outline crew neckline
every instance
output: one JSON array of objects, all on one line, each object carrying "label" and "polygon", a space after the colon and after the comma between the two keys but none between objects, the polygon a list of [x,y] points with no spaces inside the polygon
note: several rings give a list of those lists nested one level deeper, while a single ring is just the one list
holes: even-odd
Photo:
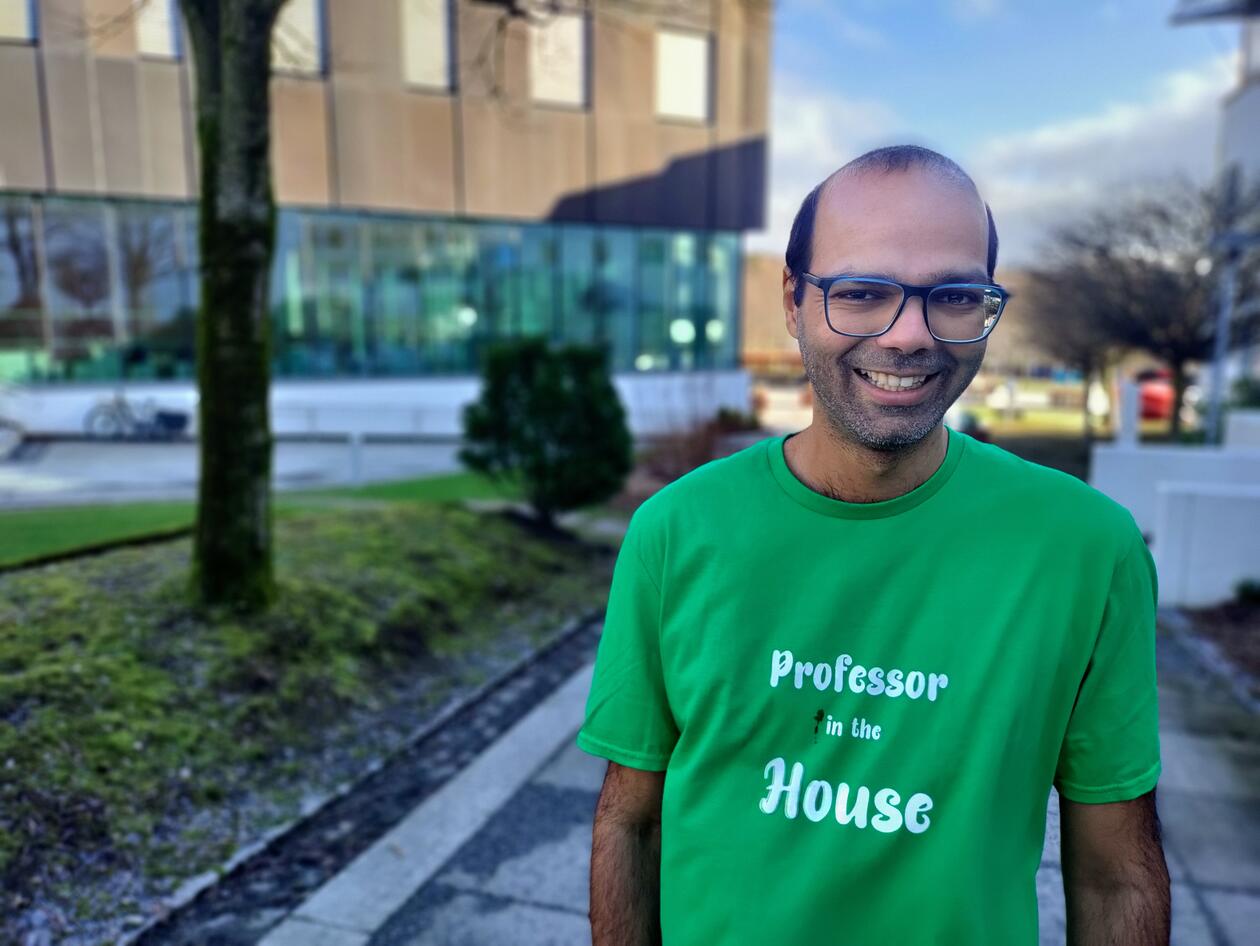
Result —
[{"label": "crew neckline", "polygon": [[829,517],[855,519],[874,519],[895,516],[914,508],[933,496],[947,483],[959,463],[965,448],[966,437],[946,425],[947,437],[947,452],[942,462],[929,478],[913,490],[887,500],[869,503],[860,503],[838,500],[814,491],[797,478],[786,462],[784,447],[786,440],[800,431],[783,433],[766,441],[770,468],[777,482],[790,497],[804,507]]}]

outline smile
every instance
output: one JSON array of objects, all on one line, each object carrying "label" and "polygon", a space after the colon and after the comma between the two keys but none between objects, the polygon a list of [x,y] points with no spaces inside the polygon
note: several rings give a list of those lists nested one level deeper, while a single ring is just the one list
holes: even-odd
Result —
[{"label": "smile", "polygon": [[901,376],[856,368],[855,371],[874,386],[887,391],[898,391],[911,390],[921,387],[937,373],[909,376]]}]

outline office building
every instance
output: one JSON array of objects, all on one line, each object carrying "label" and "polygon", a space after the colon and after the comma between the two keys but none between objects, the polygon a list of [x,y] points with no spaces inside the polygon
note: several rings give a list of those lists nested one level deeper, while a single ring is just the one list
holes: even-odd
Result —
[{"label": "office building", "polygon": [[[476,395],[478,355],[493,340],[523,334],[604,345],[636,431],[657,430],[724,404],[747,407],[748,380],[739,367],[742,232],[764,225],[770,8],[767,0],[537,0],[289,0],[274,34],[271,84],[273,180],[279,209],[271,297],[275,431],[456,434],[461,406]],[[123,385],[128,396],[177,406],[194,400],[194,329],[197,298],[195,86],[175,0],[0,0],[0,385],[10,385],[7,410],[31,430],[76,432],[91,405]]]}]

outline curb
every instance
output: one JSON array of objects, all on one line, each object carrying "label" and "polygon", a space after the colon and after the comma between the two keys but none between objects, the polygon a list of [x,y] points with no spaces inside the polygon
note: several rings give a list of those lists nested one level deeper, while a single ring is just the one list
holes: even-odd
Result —
[{"label": "curb", "polygon": [[304,946],[316,942],[333,946],[361,946],[439,872],[452,856],[494,816],[558,749],[571,741],[580,723],[595,664],[589,662],[573,673],[550,695],[498,737],[471,762],[339,872],[323,884],[263,938],[258,946]]}]

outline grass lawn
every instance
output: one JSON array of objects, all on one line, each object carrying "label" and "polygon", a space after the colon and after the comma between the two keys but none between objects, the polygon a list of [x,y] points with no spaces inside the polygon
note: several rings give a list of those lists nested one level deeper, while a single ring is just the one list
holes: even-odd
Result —
[{"label": "grass lawn", "polygon": [[454,688],[469,689],[543,641],[567,620],[605,604],[615,548],[546,535],[511,515],[477,513],[448,503],[406,502],[286,513],[276,521],[277,603],[268,613],[249,617],[192,608],[183,593],[192,545],[185,537],[0,575],[0,868],[0,942],[15,942],[18,914],[44,904],[72,926],[141,913],[189,876],[221,866],[229,853],[297,814],[309,793],[324,794],[403,739]]},{"label": "grass lawn", "polygon": [[[0,511],[0,567],[39,557],[190,527],[195,519],[193,501],[165,501],[54,507]],[[342,499],[356,499],[411,503],[454,501],[472,498],[517,498],[520,492],[475,473],[460,473],[352,487],[277,492],[275,498],[277,516],[286,516],[316,508],[327,508]]]}]

